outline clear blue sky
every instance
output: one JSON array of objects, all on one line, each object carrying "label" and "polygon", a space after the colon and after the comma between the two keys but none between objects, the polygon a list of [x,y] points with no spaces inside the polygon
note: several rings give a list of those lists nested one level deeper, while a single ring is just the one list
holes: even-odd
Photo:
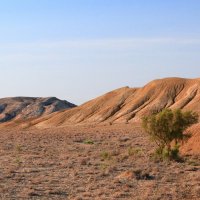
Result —
[{"label": "clear blue sky", "polygon": [[200,76],[200,0],[194,0],[74,0],[0,0],[0,69],[1,75],[0,82],[1,88],[0,97],[11,96],[55,96],[79,104],[113,89],[129,85],[130,87],[141,86],[154,79],[171,76],[176,76],[192,78]]}]

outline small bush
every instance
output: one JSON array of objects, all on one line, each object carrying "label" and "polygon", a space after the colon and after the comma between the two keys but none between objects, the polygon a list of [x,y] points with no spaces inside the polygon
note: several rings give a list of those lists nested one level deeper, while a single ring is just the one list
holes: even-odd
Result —
[{"label": "small bush", "polygon": [[[189,111],[184,112],[179,109],[175,110],[167,109],[165,109],[159,113],[150,115],[150,116],[145,117],[142,119],[143,123],[143,127],[145,131],[149,134],[152,140],[157,144],[156,155],[161,158],[166,159],[170,159],[177,160],[179,157],[179,143],[182,142],[190,137],[190,134],[186,134],[184,133],[187,128],[194,124],[198,122],[198,117],[197,113]],[[174,143],[174,145],[171,144]]]}]

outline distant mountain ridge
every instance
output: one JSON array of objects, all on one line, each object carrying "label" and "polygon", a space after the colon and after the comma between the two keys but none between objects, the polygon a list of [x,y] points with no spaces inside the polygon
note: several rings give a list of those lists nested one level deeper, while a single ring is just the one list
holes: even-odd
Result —
[{"label": "distant mountain ridge", "polygon": [[0,123],[6,122],[15,119],[28,120],[26,119],[36,118],[53,113],[54,112],[75,107],[76,105],[73,104],[67,101],[58,99],[55,97],[40,98],[38,97],[11,97],[9,98],[4,98],[0,99]]}]

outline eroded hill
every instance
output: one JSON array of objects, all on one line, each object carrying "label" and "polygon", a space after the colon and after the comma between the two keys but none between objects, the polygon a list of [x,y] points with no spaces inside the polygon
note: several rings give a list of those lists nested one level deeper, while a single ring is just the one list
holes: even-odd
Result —
[{"label": "eroded hill", "polygon": [[44,98],[23,97],[15,97],[13,98],[6,98],[0,99],[0,122],[6,122],[12,120],[27,120],[32,118],[36,118],[42,116],[58,111],[65,109],[69,109],[70,108],[75,107],[75,105],[66,101],[60,100],[54,97]]},{"label": "eroded hill", "polygon": [[185,110],[193,110],[200,114],[200,79],[167,78],[153,81],[141,88],[132,88],[126,87],[115,90],[97,98],[86,103],[78,107],[74,108],[70,110],[66,110],[41,118],[35,122],[38,127],[49,127],[62,126],[72,124],[81,124],[118,123],[125,123],[138,122],[141,118],[143,116],[150,113],[160,111],[165,108],[179,108]]}]

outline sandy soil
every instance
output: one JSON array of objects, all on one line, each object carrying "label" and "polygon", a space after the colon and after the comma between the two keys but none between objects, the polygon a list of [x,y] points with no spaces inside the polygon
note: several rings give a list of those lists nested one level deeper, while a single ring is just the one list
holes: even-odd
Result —
[{"label": "sandy soil", "polygon": [[159,162],[154,160],[151,156],[154,147],[149,141],[148,137],[143,133],[138,126],[128,125],[117,125],[93,127],[94,126],[83,126],[48,129],[43,130],[5,131],[0,130],[0,199],[53,199],[86,200],[115,200],[120,199],[143,200],[182,200],[186,199],[191,200],[195,200],[200,199],[200,158],[189,156],[185,157],[184,163],[170,162]]}]

